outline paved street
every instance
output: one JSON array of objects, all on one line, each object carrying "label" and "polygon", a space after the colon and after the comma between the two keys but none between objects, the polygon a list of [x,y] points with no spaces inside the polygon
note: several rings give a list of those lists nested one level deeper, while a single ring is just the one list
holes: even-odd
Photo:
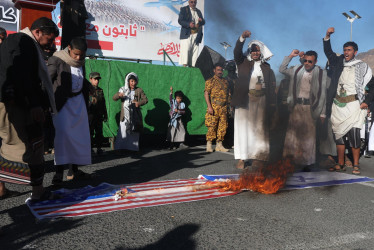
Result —
[{"label": "paved street", "polygon": [[[28,186],[6,185],[9,189],[23,192],[20,196],[0,201],[0,225],[4,232],[0,239],[0,249],[7,249],[374,249],[374,183],[361,183],[336,186],[284,191],[271,195],[247,192],[223,198],[128,210],[82,217],[57,219],[52,221],[37,221],[23,201],[30,195]],[[205,153],[203,146],[195,146],[185,150],[173,151],[144,148],[140,154],[129,156],[118,156],[109,151],[103,156],[95,156],[93,165],[81,168],[85,171],[96,175],[92,181],[66,182],[64,188],[77,188],[89,185],[97,185],[103,182],[118,184],[144,182],[154,180],[166,180],[195,178],[200,174],[224,174],[239,173],[234,167],[235,161],[232,153]],[[374,158],[361,158],[362,176],[374,177]],[[54,170],[52,156],[47,156],[48,171],[44,184],[50,185]]]}]

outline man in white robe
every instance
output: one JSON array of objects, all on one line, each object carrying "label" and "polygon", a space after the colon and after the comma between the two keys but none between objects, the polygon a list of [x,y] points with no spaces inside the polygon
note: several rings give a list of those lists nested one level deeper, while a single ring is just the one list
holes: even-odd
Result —
[{"label": "man in white robe", "polygon": [[232,96],[231,105],[235,107],[234,130],[234,149],[235,159],[238,159],[237,168],[244,169],[244,161],[248,159],[252,159],[252,166],[258,166],[269,160],[270,147],[269,138],[270,120],[275,108],[275,78],[274,73],[270,66],[266,61],[273,55],[270,51],[262,42],[254,40],[249,43],[248,55],[246,57],[242,51],[245,39],[250,37],[251,32],[247,30],[242,33],[237,42],[234,51],[234,58],[238,68],[238,73],[239,77]]},{"label": "man in white robe", "polygon": [[353,161],[353,174],[360,174],[360,169],[359,162],[361,141],[360,138],[360,130],[364,123],[365,117],[367,113],[368,104],[373,98],[374,91],[370,91],[365,97],[365,86],[373,85],[374,81],[370,67],[365,63],[355,58],[358,50],[357,44],[353,42],[348,42],[343,45],[343,54],[338,56],[332,50],[330,42],[330,37],[334,32],[334,28],[330,26],[323,41],[324,51],[329,61],[330,65],[333,70],[331,77],[331,84],[327,94],[327,100],[326,113],[331,116],[332,127],[337,145],[338,163],[335,167],[335,171],[345,170],[345,146],[344,141],[347,139],[352,149]]}]

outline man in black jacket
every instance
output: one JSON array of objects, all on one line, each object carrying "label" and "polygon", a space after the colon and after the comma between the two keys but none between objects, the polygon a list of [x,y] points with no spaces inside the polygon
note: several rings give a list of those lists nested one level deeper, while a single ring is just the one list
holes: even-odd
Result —
[{"label": "man in black jacket", "polygon": [[[8,169],[14,168],[14,171],[5,171],[1,172],[2,180],[15,183],[24,184],[29,183],[32,187],[32,193],[31,200],[36,201],[42,200],[50,198],[51,194],[45,191],[43,187],[44,168],[43,147],[44,139],[42,129],[42,125],[44,121],[44,112],[43,108],[51,107],[54,112],[56,112],[52,86],[42,54],[43,47],[50,47],[55,38],[59,33],[57,26],[50,19],[43,17],[36,20],[30,28],[25,28],[21,32],[9,35],[7,39],[2,43],[0,50],[0,136],[2,139],[2,145],[0,149],[1,161],[7,163]],[[22,172],[16,172],[17,168],[26,170]],[[30,172],[28,176],[27,171],[26,164],[28,165]],[[47,92],[49,99],[45,97]]]},{"label": "man in black jacket", "polygon": [[352,42],[348,42],[343,45],[343,54],[338,56],[332,50],[330,42],[330,37],[334,32],[334,28],[330,26],[323,41],[324,51],[329,61],[332,70],[331,75],[331,83],[327,93],[326,104],[326,115],[331,117],[332,128],[337,146],[338,164],[329,171],[340,171],[345,170],[345,145],[344,140],[347,138],[352,149],[354,164],[352,174],[360,174],[359,158],[361,141],[360,138],[360,131],[367,113],[368,104],[373,98],[374,91],[370,91],[365,97],[365,87],[373,85],[374,79],[370,67],[365,63],[355,58],[358,51],[358,47],[356,43]]},{"label": "man in black jacket", "polygon": [[196,59],[197,61],[199,43],[201,43],[203,35],[202,31],[202,27],[205,23],[205,21],[200,10],[196,8],[197,0],[188,0],[189,6],[181,7],[179,15],[178,22],[181,26],[180,39],[180,59],[179,63],[186,67],[186,66],[190,66],[195,67]]}]

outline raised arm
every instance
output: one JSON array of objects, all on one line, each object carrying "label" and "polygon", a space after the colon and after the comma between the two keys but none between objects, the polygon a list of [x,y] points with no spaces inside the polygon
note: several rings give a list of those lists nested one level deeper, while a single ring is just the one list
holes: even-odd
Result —
[{"label": "raised arm", "polygon": [[331,65],[335,64],[339,57],[337,56],[335,52],[334,53],[331,47],[330,38],[330,37],[335,31],[333,27],[329,27],[326,33],[325,39],[324,37],[323,42],[324,52],[330,64]]},{"label": "raised arm", "polygon": [[237,41],[234,50],[234,59],[237,65],[241,64],[244,61],[245,57],[243,54],[243,48],[245,40],[245,39],[250,37],[251,36],[251,32],[247,30],[245,31],[244,31]]},{"label": "raised arm", "polygon": [[291,62],[292,58],[293,58],[299,55],[299,50],[295,49],[290,53],[290,55],[285,57],[281,65],[280,64],[279,72],[286,75],[291,76],[292,76],[293,72],[293,67],[289,68],[288,69],[288,64]]}]

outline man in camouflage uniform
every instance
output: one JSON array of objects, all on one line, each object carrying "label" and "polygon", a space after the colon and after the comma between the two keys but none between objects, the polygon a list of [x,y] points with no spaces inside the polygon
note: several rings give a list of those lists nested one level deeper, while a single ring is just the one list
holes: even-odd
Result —
[{"label": "man in camouflage uniform", "polygon": [[88,113],[90,129],[91,139],[91,143],[96,144],[97,150],[98,155],[103,153],[103,150],[101,149],[104,138],[103,135],[103,122],[107,122],[107,113],[104,95],[103,91],[98,85],[101,78],[99,72],[91,72],[89,76],[91,84],[93,88],[91,92],[90,91],[89,102]]},{"label": "man in camouflage uniform", "polygon": [[227,112],[228,90],[228,81],[222,78],[223,72],[223,66],[216,64],[214,67],[214,76],[206,81],[204,93],[205,98],[207,105],[207,112],[205,116],[205,124],[209,130],[206,135],[207,145],[206,152],[213,152],[212,145],[212,141],[217,138],[217,144],[215,150],[218,151],[226,152],[229,150],[223,147],[222,142],[226,133],[227,125]]}]

